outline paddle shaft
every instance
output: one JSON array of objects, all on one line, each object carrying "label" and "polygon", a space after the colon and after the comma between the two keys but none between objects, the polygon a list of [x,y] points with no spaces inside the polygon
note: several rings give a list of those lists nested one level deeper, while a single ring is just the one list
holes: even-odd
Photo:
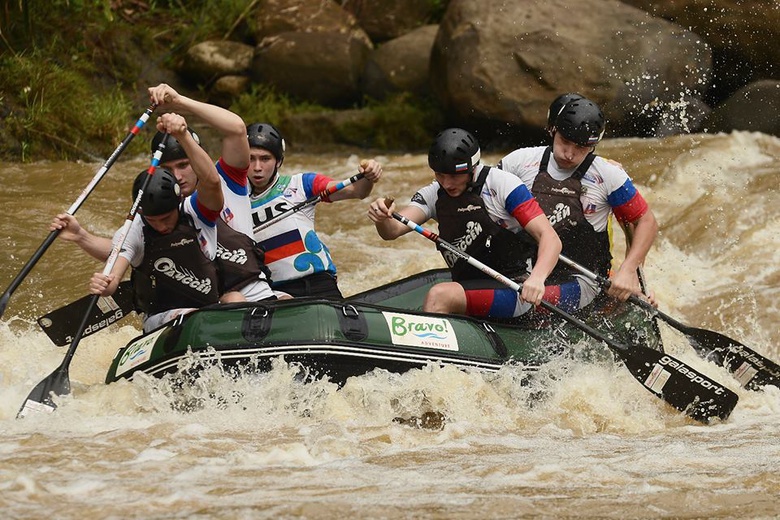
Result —
[{"label": "paddle shaft", "polygon": [[[35,411],[43,409],[50,412],[57,408],[52,399],[51,394],[64,395],[70,393],[69,366],[87,326],[92,310],[100,298],[100,294],[93,294],[90,300],[88,308],[62,361],[55,371],[37,385],[32,391],[18,413],[17,418],[22,417],[29,411]],[[110,274],[118,257],[134,219],[144,193],[160,161],[168,139],[168,134],[165,134],[153,156],[147,175],[129,211],[123,226],[112,249],[102,273],[106,275]]]},{"label": "paddle shaft", "polygon": [[365,177],[364,173],[359,173],[330,187],[281,213],[275,217],[256,226],[253,231],[256,233],[265,229],[311,205],[318,203],[333,194]]},{"label": "paddle shaft", "polygon": [[[738,395],[668,355],[646,347],[635,346],[630,348],[621,344],[549,302],[542,300],[541,306],[595,338],[605,343],[618,355],[635,378],[655,395],[696,420],[707,423],[711,417],[727,418],[737,403]],[[431,231],[424,228],[394,211],[392,217],[489,276],[519,292],[522,286],[450,244]]]},{"label": "paddle shaft", "polygon": [[[156,106],[154,104],[149,106],[118,146],[94,176],[90,182],[66,212],[73,216],[115,162],[131,141],[140,131],[151,115]],[[0,317],[3,315],[11,295],[18,287],[34,267],[46,251],[56,239],[61,230],[57,229],[51,232],[14,279],[0,298]]]}]

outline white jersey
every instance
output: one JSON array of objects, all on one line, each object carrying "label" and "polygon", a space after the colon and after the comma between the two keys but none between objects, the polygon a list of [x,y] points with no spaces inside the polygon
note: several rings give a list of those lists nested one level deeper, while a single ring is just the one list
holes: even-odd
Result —
[{"label": "white jersey", "polygon": [[[490,168],[490,172],[487,176],[480,195],[492,220],[501,226],[517,234],[530,220],[543,213],[526,186],[519,181],[515,176],[503,173],[497,168]],[[418,190],[412,198],[410,205],[419,209],[425,214],[425,220],[433,219],[437,221],[436,208],[440,186],[436,180],[432,183]]]},{"label": "white jersey", "polygon": [[[585,217],[597,232],[605,231],[608,227],[610,216],[613,211],[620,221],[633,222],[647,210],[647,205],[620,164],[596,155],[593,162],[581,180],[582,192],[580,199]],[[515,175],[533,192],[534,182],[539,172],[540,163],[546,147],[519,148],[506,156],[499,163],[502,169]],[[576,168],[568,169],[559,168],[552,153],[546,170],[555,181],[565,180],[575,172]]]},{"label": "white jersey", "polygon": [[[312,204],[289,215],[267,228],[254,233],[254,238],[265,249],[265,263],[271,271],[274,284],[298,279],[315,273],[326,272],[336,275],[336,269],[327,246],[321,241],[314,228],[315,212],[316,205]],[[255,228],[285,212],[300,203],[325,190],[332,179],[324,175],[315,173],[302,173],[290,176],[279,175],[273,185],[259,195],[251,195],[251,222]]]}]

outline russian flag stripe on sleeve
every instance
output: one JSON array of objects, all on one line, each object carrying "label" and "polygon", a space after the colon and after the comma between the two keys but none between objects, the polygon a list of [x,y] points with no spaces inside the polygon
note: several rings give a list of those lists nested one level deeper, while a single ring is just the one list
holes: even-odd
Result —
[{"label": "russian flag stripe on sleeve", "polygon": [[524,228],[531,220],[544,213],[536,200],[531,194],[525,185],[520,185],[513,190],[506,199],[506,210],[516,218]]},{"label": "russian flag stripe on sleeve", "polygon": [[305,173],[302,177],[302,183],[306,198],[311,197],[320,193],[327,189],[327,185],[334,180],[322,174],[314,173]]},{"label": "russian flag stripe on sleeve", "polygon": [[205,225],[211,227],[216,226],[216,220],[219,218],[220,212],[212,210],[202,204],[197,196],[197,191],[191,195],[192,199],[192,206],[200,221]]},{"label": "russian flag stripe on sleeve", "polygon": [[636,189],[630,179],[627,179],[623,185],[608,195],[608,202],[612,208],[616,218],[622,222],[632,222],[636,220],[647,212],[648,206],[645,200]]},{"label": "russian flag stripe on sleeve", "polygon": [[248,172],[248,169],[240,169],[230,166],[221,157],[216,164],[217,171],[224,180],[228,188],[234,193],[238,195],[246,196],[249,192],[247,176]]}]

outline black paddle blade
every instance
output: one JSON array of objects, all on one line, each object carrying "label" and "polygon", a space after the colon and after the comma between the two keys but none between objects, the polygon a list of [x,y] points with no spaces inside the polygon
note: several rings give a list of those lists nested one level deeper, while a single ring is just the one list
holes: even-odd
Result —
[{"label": "black paddle blade", "polygon": [[710,330],[687,327],[684,332],[695,351],[703,358],[727,369],[740,384],[744,388],[751,390],[759,390],[766,385],[772,385],[780,388],[780,366],[744,345],[719,333]]},{"label": "black paddle blade", "polygon": [[49,412],[53,412],[57,407],[52,398],[52,394],[57,395],[66,395],[70,393],[70,384],[68,370],[67,366],[60,366],[52,373],[38,384],[31,392],[25,401],[18,413],[16,418],[22,418],[32,413]]},{"label": "black paddle blade", "polygon": [[667,354],[647,347],[635,347],[623,349],[613,349],[624,363],[633,376],[651,392],[691,418],[706,424],[713,418],[727,419],[738,402],[737,394]]},{"label": "black paddle blade", "polygon": [[116,291],[112,296],[99,298],[96,304],[92,306],[93,295],[88,295],[38,318],[37,323],[56,346],[63,346],[72,342],[76,335],[80,320],[85,314],[89,315],[82,337],[86,337],[106,328],[133,312],[134,308],[131,281],[125,280],[119,284]]}]

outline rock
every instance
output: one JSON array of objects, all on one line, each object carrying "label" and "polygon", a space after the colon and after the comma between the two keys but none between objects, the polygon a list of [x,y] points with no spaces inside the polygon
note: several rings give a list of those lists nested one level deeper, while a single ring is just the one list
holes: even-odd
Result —
[{"label": "rock", "polygon": [[210,83],[225,75],[246,75],[251,65],[254,53],[254,47],[239,42],[216,40],[207,40],[199,43],[189,48],[179,70],[181,74],[197,83],[204,84]]},{"label": "rock", "polygon": [[278,91],[292,96],[300,100],[308,101],[330,107],[341,108],[348,107],[361,100],[360,79],[370,48],[366,39],[354,37],[353,33],[327,32],[308,33],[300,32],[289,32],[265,38],[255,50],[251,76],[254,81],[271,85]]},{"label": "rock", "polygon": [[609,122],[609,135],[640,135],[650,133],[655,126],[658,113],[642,114],[654,104],[665,104],[679,99],[682,94],[696,97],[709,86],[711,60],[710,51],[697,35],[615,0],[550,0],[530,3],[484,0],[478,3],[467,0],[452,0],[441,24],[431,55],[431,83],[433,92],[441,98],[447,108],[461,119],[487,119],[499,125],[506,124],[534,127],[543,127],[550,101],[561,92],[578,91],[601,105]]},{"label": "rock", "polygon": [[279,92],[290,95],[298,99],[337,108],[348,107],[361,100],[360,79],[369,53],[373,47],[367,35],[357,24],[355,18],[330,0],[266,0],[262,9],[258,9],[255,16],[256,28],[255,37],[259,43],[255,49],[250,75],[253,81],[271,85]]},{"label": "rock", "polygon": [[368,96],[375,99],[383,99],[390,94],[404,92],[409,92],[422,97],[430,94],[429,81],[429,70],[430,54],[438,29],[438,25],[426,25],[393,40],[388,41],[376,49],[369,55],[363,76],[363,92]]},{"label": "rock", "polygon": [[713,102],[720,102],[741,87],[760,79],[776,79],[780,71],[780,46],[776,43],[780,38],[780,4],[775,0],[623,0],[623,2],[644,10],[653,15],[669,20],[698,34],[712,48],[714,81],[709,94]]},{"label": "rock", "polygon": [[704,121],[701,127],[708,132],[730,132],[734,130],[741,130],[761,132],[780,137],[780,80],[762,80],[750,84],[742,88],[723,103],[714,109]]},{"label": "rock", "polygon": [[223,107],[229,108],[232,102],[248,89],[251,80],[246,76],[232,75],[219,77],[214,83],[208,93],[208,101]]},{"label": "rock", "polygon": [[342,8],[354,15],[360,25],[366,32],[373,42],[378,43],[397,38],[410,32],[427,23],[435,17],[438,12],[446,6],[446,1],[435,2],[431,1],[413,0],[341,0]]}]

